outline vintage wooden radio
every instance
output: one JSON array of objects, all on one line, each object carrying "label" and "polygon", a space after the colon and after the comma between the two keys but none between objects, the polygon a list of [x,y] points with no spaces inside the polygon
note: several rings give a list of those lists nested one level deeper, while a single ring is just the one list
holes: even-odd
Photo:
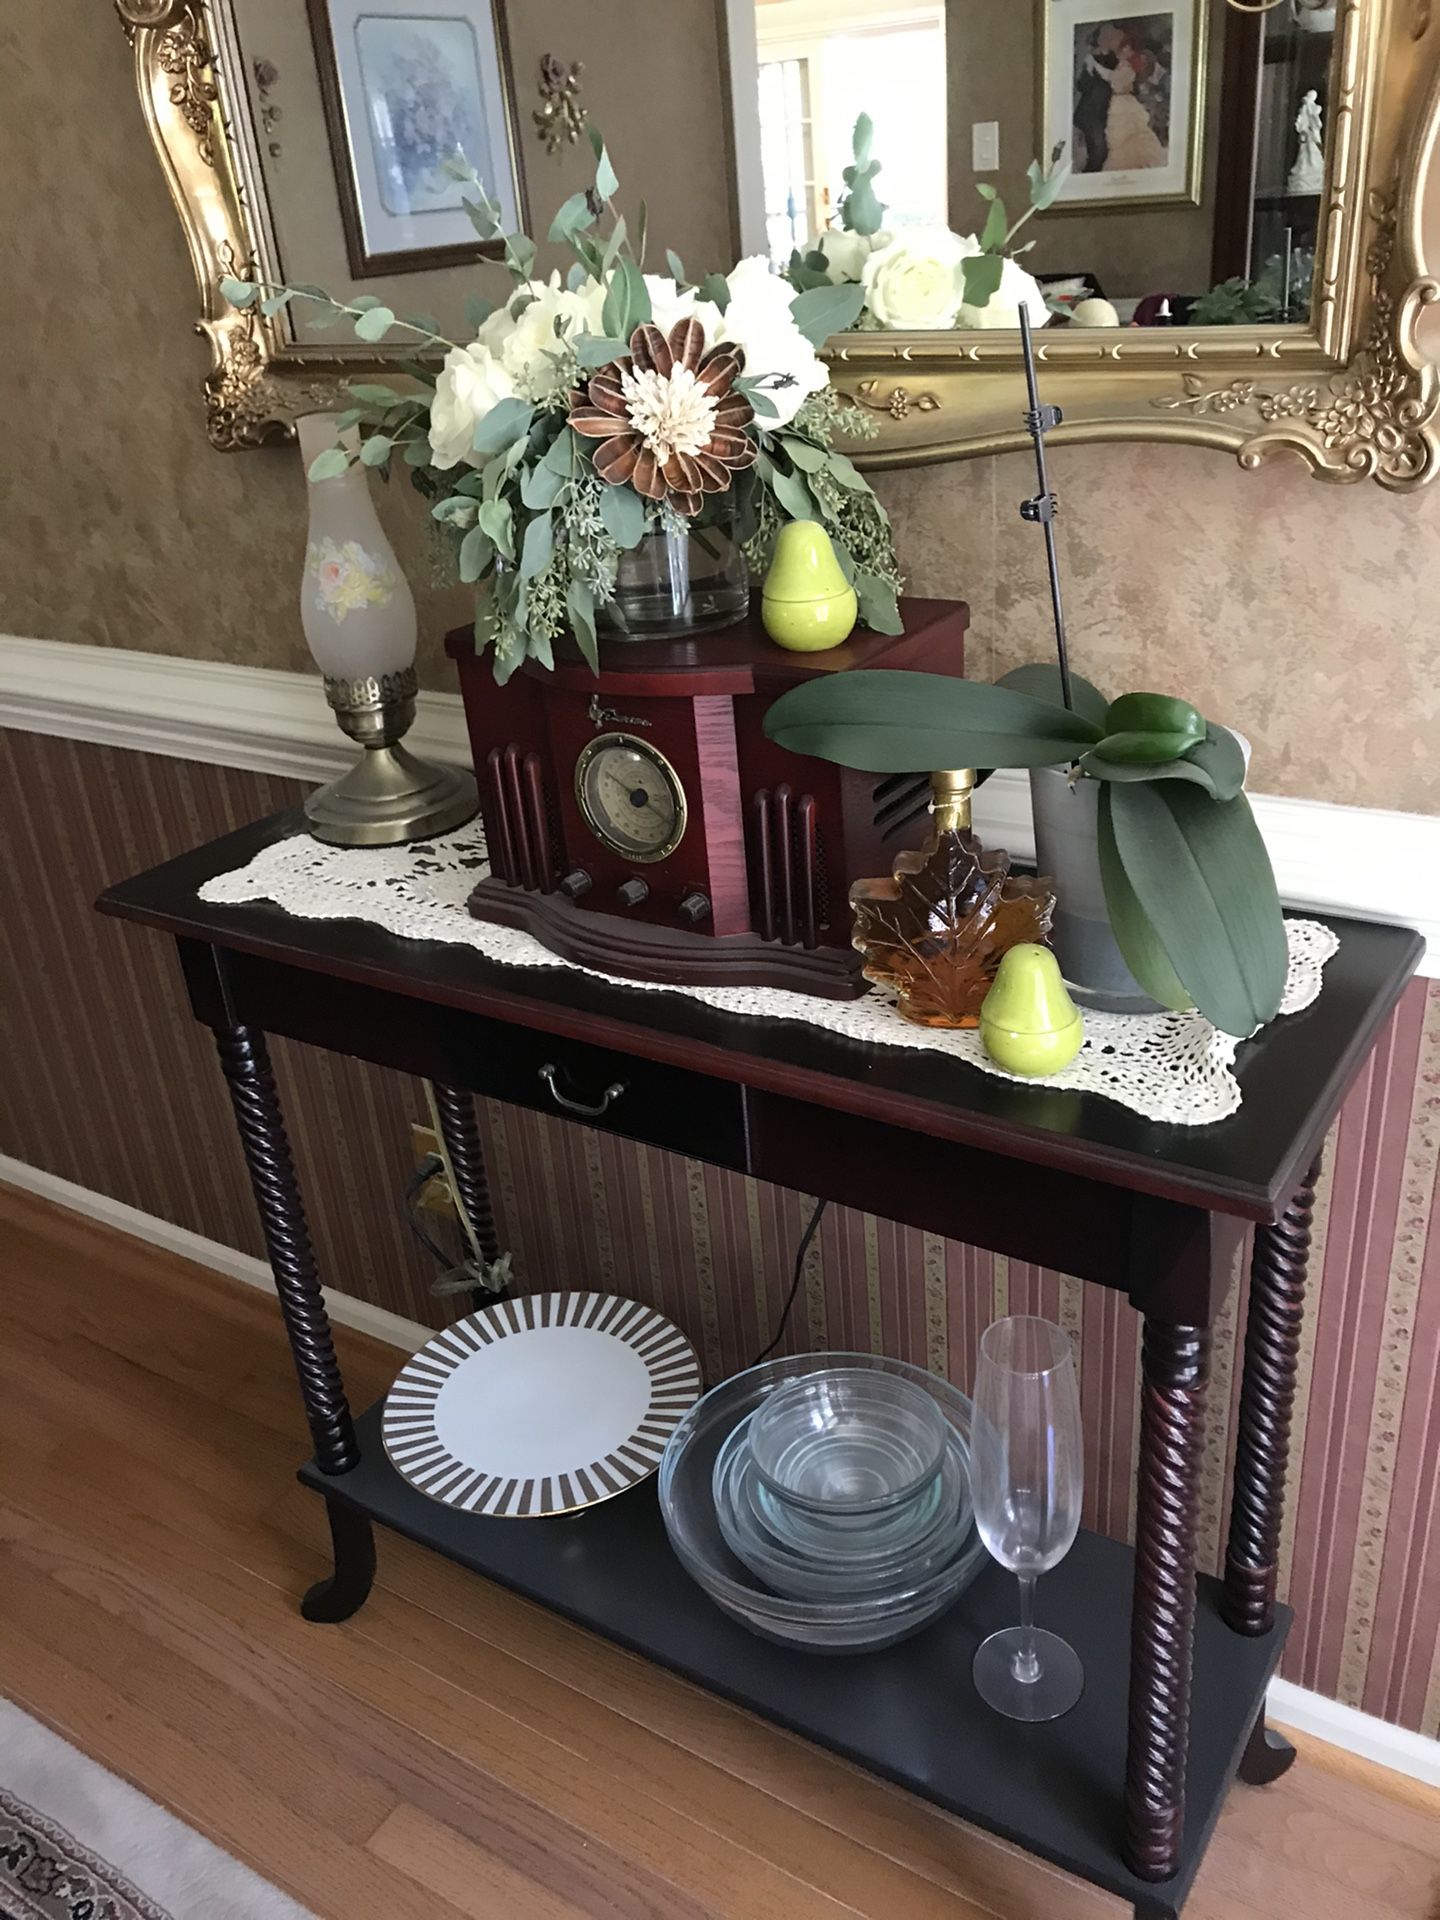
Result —
[{"label": "vintage wooden radio", "polygon": [[874,667],[961,674],[968,610],[962,602],[902,600],[902,636],[862,633],[825,654],[789,654],[768,641],[756,610],[738,627],[677,640],[603,641],[598,677],[575,652],[558,650],[553,674],[527,664],[501,689],[467,628],[449,635],[446,647],[458,664],[492,869],[471,895],[470,911],[480,919],[526,929],[556,954],[618,976],[674,984],[772,985],[842,999],[863,991],[859,956],[851,946],[850,884],[858,877],[888,873],[895,853],[924,839],[930,791],[925,775],[867,775],[789,753],[764,737],[763,716],[779,694],[811,675]]}]

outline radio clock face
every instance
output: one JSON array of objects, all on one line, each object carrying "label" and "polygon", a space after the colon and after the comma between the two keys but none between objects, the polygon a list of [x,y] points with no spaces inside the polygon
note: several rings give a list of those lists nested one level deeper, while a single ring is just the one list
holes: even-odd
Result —
[{"label": "radio clock face", "polygon": [[666,858],[681,841],[687,822],[686,796],[678,775],[665,757],[642,739],[623,733],[598,735],[581,753],[575,768],[575,794],[587,824],[602,844],[629,861],[652,862]]}]

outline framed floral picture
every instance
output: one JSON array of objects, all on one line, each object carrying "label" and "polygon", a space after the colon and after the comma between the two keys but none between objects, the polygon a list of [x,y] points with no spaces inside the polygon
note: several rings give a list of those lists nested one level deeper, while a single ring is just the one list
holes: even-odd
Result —
[{"label": "framed floral picture", "polygon": [[1070,172],[1055,202],[1056,208],[1197,204],[1200,196],[1207,0],[1165,0],[1138,13],[1119,13],[1110,0],[1037,0],[1041,85],[1040,112],[1042,150],[1069,159]]},{"label": "framed floral picture", "polygon": [[507,230],[525,224],[508,48],[498,0],[307,0],[351,274],[356,278],[457,264],[492,250],[479,242],[462,203],[462,186],[447,164],[459,154],[474,167],[500,209]]}]

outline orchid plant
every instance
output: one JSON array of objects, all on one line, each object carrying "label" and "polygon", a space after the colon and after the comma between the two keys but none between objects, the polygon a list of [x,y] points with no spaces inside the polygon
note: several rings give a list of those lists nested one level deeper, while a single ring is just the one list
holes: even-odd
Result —
[{"label": "orchid plant", "polygon": [[786,277],[800,291],[830,285],[859,285],[863,300],[857,324],[863,329],[947,330],[1015,327],[1023,304],[1034,327],[1046,325],[1052,310],[1037,280],[1018,263],[1034,242],[1014,245],[1026,222],[1053,203],[1068,172],[1057,146],[1047,167],[1032,161],[1027,173],[1030,204],[1012,224],[993,184],[976,182],[988,212],[979,234],[960,235],[943,226],[901,226],[890,232],[883,227],[886,206],[877,198],[874,181],[882,165],[873,155],[873,126],[869,116],[861,113],[852,132],[852,164],[842,171],[846,190],[838,205],[839,226],[824,230],[791,254]]},{"label": "orchid plant", "polygon": [[614,596],[621,557],[652,533],[703,527],[719,501],[735,508],[737,534],[753,572],[763,572],[781,524],[795,518],[823,523],[870,628],[899,633],[899,578],[888,519],[867,481],[834,441],[873,435],[874,422],[836,396],[817,349],[860,315],[862,289],[826,284],[795,291],[758,256],[694,281],[672,251],[664,275],[646,271],[646,212],[642,201],[632,222],[617,208],[618,180],[601,136],[589,129],[595,156],[594,184],[563,202],[547,233],[574,257],[566,276],[535,277],[536,245],[526,234],[502,232],[500,211],[472,170],[456,159],[468,213],[481,241],[501,241],[513,289],[500,305],[472,302],[470,340],[448,340],[429,319],[403,320],[375,297],[335,301],[323,289],[227,278],[222,289],[232,302],[271,314],[304,301],[322,324],[349,323],[360,340],[404,339],[420,356],[403,364],[411,390],[366,380],[349,383],[352,405],[336,416],[337,443],[309,467],[312,483],[334,477],[357,461],[386,473],[397,458],[409,468],[454,556],[460,579],[477,585],[476,641],[502,684],[527,657],[550,667],[555,640],[568,630],[593,667],[598,663],[597,616],[622,624]]}]

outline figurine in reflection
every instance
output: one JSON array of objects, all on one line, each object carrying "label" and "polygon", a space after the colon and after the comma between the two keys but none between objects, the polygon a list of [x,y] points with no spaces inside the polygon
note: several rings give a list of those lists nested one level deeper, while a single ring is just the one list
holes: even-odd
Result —
[{"label": "figurine in reflection", "polygon": [[1294,125],[1299,138],[1298,156],[1287,178],[1287,193],[1298,195],[1322,192],[1324,184],[1323,119],[1316,89],[1309,89],[1304,96]]}]

